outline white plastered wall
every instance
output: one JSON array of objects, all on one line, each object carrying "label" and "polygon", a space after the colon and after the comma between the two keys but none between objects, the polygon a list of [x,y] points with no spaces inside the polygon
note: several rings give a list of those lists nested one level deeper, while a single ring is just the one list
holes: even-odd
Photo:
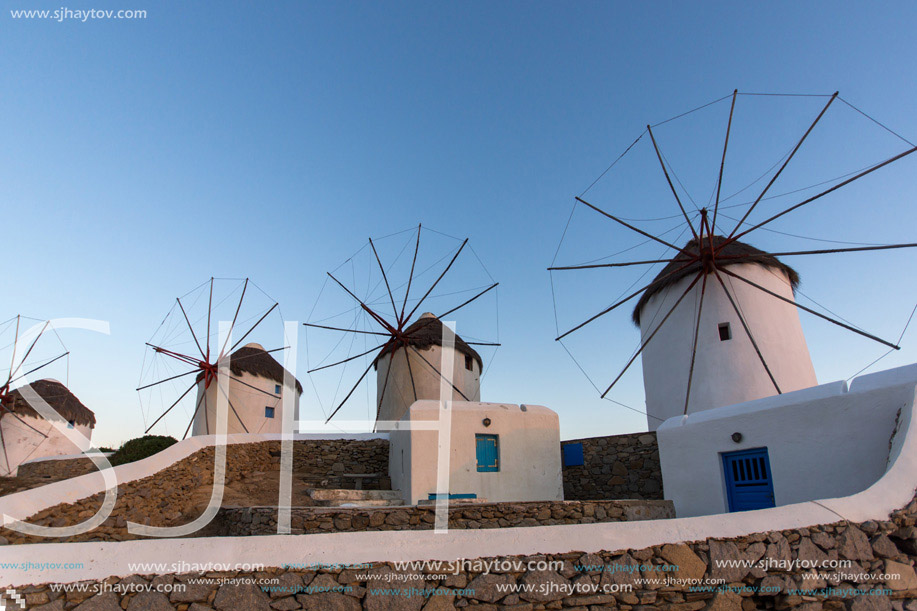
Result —
[{"label": "white plastered wall", "polygon": [[[241,375],[231,374],[229,378],[228,398],[248,430],[245,430],[234,412],[227,405],[228,413],[227,434],[273,434],[282,432],[282,415],[283,405],[282,398],[283,384],[268,378],[254,375],[243,371]],[[218,380],[213,380],[207,390],[206,407],[202,401],[203,381],[198,382],[196,405],[200,404],[194,420],[192,435],[210,435],[216,433],[216,412],[220,393]],[[294,422],[298,420],[300,392],[294,391],[296,395],[294,411]],[[266,417],[266,407],[274,407],[274,418]],[[279,385],[281,393],[276,392]],[[260,389],[256,390],[250,386]]]},{"label": "white plastered wall", "polygon": [[[775,395],[777,392],[758,356],[726,294],[714,275],[708,275],[699,331],[690,400],[687,413],[724,406]],[[815,386],[817,381],[796,308],[741,281],[719,272],[742,313],[761,352],[783,393]],[[702,280],[700,280],[665,322],[643,351],[642,362],[649,430],[655,430],[665,419],[685,414],[685,402]],[[653,296],[641,311],[641,340],[646,341],[690,284],[694,276],[682,279]],[[729,265],[728,270],[791,300],[795,297],[784,272],[756,264]],[[728,322],[732,338],[726,341],[720,341],[719,326]]]},{"label": "white plastered wall", "polygon": [[[443,348],[437,344],[424,348],[416,348],[420,355],[408,348],[407,353],[410,363],[410,369],[405,358],[405,349],[401,347],[379,359],[377,363],[377,405],[380,405],[378,420],[391,421],[401,420],[415,400],[414,392],[416,388],[416,400],[439,400],[441,393],[441,378],[434,368],[441,370],[443,359]],[[454,350],[452,375],[447,379],[462,392],[453,389],[451,398],[455,401],[480,401],[481,396],[480,379],[481,372],[480,365],[476,359],[471,359],[471,369],[466,368],[466,359],[464,353]],[[390,365],[392,370],[387,383],[386,378]],[[386,393],[382,397],[383,387]]]},{"label": "white plastered wall", "polygon": [[[656,521],[620,522],[475,530],[452,530],[442,533],[411,531],[382,531],[327,534],[189,538],[111,542],[57,543],[0,546],[0,586],[17,586],[36,582],[34,569],[19,568],[22,558],[49,567],[41,573],[40,582],[68,583],[137,573],[130,563],[170,563],[180,559],[184,563],[239,562],[277,566],[294,558],[296,563],[360,563],[384,561],[445,560],[554,553],[636,549],[669,543],[738,537],[754,533],[807,527],[845,519],[851,522],[888,520],[890,513],[907,505],[914,497],[917,486],[917,420],[913,393],[917,384],[908,381],[910,392],[891,444],[887,470],[881,478],[865,490],[851,495],[745,512]],[[101,478],[92,474],[0,498],[0,514],[24,518],[48,507],[94,494],[101,489]],[[115,468],[120,480],[142,478],[203,446],[214,444],[214,437],[193,437],[147,459]],[[858,392],[917,379],[917,366],[858,378],[851,387]],[[255,442],[258,436],[233,436],[229,443]],[[63,567],[78,562],[79,569]]]},{"label": "white plastered wall", "polygon": [[89,440],[92,434],[92,426],[76,424],[74,429],[88,440],[83,447],[77,446],[48,421],[41,418],[19,415],[21,421],[9,414],[4,414],[0,422],[6,452],[0,451],[0,476],[16,475],[19,465],[26,461],[46,457],[77,454],[89,447]]},{"label": "white plastered wall", "polygon": [[[912,366],[857,379],[848,392],[846,382],[835,382],[795,392],[669,419],[657,431],[665,498],[673,501],[678,518],[728,512],[722,453],[767,447],[776,506],[849,495],[865,489],[878,480],[886,470],[891,441],[899,414],[913,402],[917,368]],[[733,433],[741,434],[741,442],[732,441]]]},{"label": "white plastered wall", "polygon": [[[443,415],[451,415],[451,429],[449,453],[449,492],[453,494],[476,494],[478,498],[494,502],[563,500],[563,488],[558,415],[544,406],[455,401],[450,403]],[[400,490],[408,503],[415,504],[437,491],[438,445],[439,433],[433,430],[397,430],[390,433],[390,456],[389,465],[393,488]],[[476,434],[497,435],[499,448],[499,472],[477,472]],[[434,421],[440,418],[440,401],[418,401],[411,406],[401,423]],[[486,418],[490,420],[489,427],[482,424]]]}]

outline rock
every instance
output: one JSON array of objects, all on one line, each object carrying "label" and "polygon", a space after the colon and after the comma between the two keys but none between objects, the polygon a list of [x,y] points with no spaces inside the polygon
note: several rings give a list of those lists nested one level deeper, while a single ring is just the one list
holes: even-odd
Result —
[{"label": "rock", "polygon": [[885,572],[889,577],[885,584],[892,590],[896,591],[917,589],[917,574],[915,574],[914,568],[909,565],[889,560],[885,561]]},{"label": "rock", "polygon": [[271,602],[271,608],[277,611],[293,611],[301,608],[301,604],[296,600],[295,596],[289,596],[289,597],[277,599]]},{"label": "rock", "polygon": [[454,611],[455,607],[454,603],[455,595],[451,593],[446,594],[434,594],[429,597],[423,608],[423,611]]},{"label": "rock", "polygon": [[92,597],[76,607],[74,611],[122,611],[118,596],[112,592],[107,592]]},{"label": "rock", "polygon": [[718,592],[708,603],[704,609],[708,611],[742,611],[742,597],[732,591],[726,591]]},{"label": "rock", "polygon": [[352,597],[346,596],[342,594],[331,592],[324,592],[315,594],[300,594],[296,596],[297,601],[302,604],[302,608],[308,611],[361,611],[361,606],[359,601]]},{"label": "rock", "polygon": [[468,597],[477,600],[485,602],[496,602],[510,592],[504,591],[497,591],[497,584],[511,584],[515,583],[515,579],[510,575],[482,574],[476,577],[469,582],[466,589],[473,591]]},{"label": "rock", "polygon": [[29,592],[26,590],[20,590],[25,592],[25,597],[24,595],[25,602],[30,608],[48,603],[50,599],[47,592]]},{"label": "rock", "polygon": [[602,572],[605,565],[603,558],[597,554],[583,554],[575,564],[577,571],[583,573],[589,573],[594,574]]},{"label": "rock", "polygon": [[770,574],[763,579],[759,585],[759,596],[769,597],[778,595],[796,587],[791,578],[782,575]]},{"label": "rock", "polygon": [[718,541],[712,539],[708,541],[710,561],[710,574],[713,579],[722,580],[726,583],[732,583],[740,581],[748,574],[748,567],[739,566],[745,559],[744,555],[740,552],[735,544],[730,541]]},{"label": "rock", "polygon": [[874,560],[872,548],[866,535],[855,526],[849,525],[840,536],[838,543],[838,551],[841,557],[853,560]]},{"label": "rock", "polygon": [[848,607],[849,611],[892,611],[892,606],[890,600],[885,595],[874,595],[871,591],[869,594],[858,596],[848,603]]},{"label": "rock", "polygon": [[894,558],[901,554],[900,552],[892,540],[887,535],[883,534],[875,538],[872,542],[872,548],[875,555],[884,558]]},{"label": "rock", "polygon": [[38,606],[30,607],[31,611],[64,611],[64,603],[62,598],[58,598],[52,602]]},{"label": "rock", "polygon": [[460,589],[465,588],[468,582],[467,576],[463,573],[453,574],[449,573],[441,583],[441,587],[447,588]]},{"label": "rock", "polygon": [[139,593],[131,599],[130,603],[127,608],[127,611],[174,611],[174,607],[170,604],[169,600],[163,593],[150,591],[146,591]]},{"label": "rock", "polygon": [[811,541],[822,549],[826,551],[836,547],[836,543],[835,538],[824,532],[816,532],[811,534]]},{"label": "rock", "polygon": [[286,572],[274,578],[278,581],[271,584],[270,589],[266,591],[271,599],[288,597],[297,594],[303,586],[303,581],[301,576],[295,573]]},{"label": "rock", "polygon": [[308,592],[314,593],[333,592],[341,592],[342,589],[336,580],[330,575],[326,573],[320,573],[309,583]]},{"label": "rock", "polygon": [[[669,544],[662,547],[659,554],[669,564],[674,565],[677,569],[672,575],[678,579],[697,580],[702,579],[708,566],[693,552],[691,548],[684,544]],[[665,577],[665,574],[660,574],[661,577]]]},{"label": "rock", "polygon": [[[423,576],[419,571],[400,571],[396,572],[386,566],[377,571],[374,571],[372,577],[367,580],[366,588],[367,592],[362,607],[367,611],[419,611],[427,600],[422,595],[406,596],[399,592],[381,593],[387,590],[397,590],[401,588],[408,588],[425,589],[425,583]],[[391,573],[397,575],[398,579],[394,580],[388,577]]]},{"label": "rock", "polygon": [[176,588],[170,593],[169,600],[174,603],[207,602],[210,594],[214,589],[214,585],[195,583],[184,583],[184,588]]},{"label": "rock", "polygon": [[527,601],[543,603],[562,599],[570,594],[570,582],[554,571],[528,571],[520,578],[519,583],[524,585],[532,591],[520,591],[520,598]]},{"label": "rock", "polygon": [[219,589],[213,603],[214,607],[221,611],[270,611],[270,599],[259,587],[251,584],[224,584]]},{"label": "rock", "polygon": [[807,537],[803,537],[799,543],[796,556],[799,563],[805,563],[801,568],[814,568],[823,566],[823,563],[828,560],[828,556]]},{"label": "rock", "polygon": [[767,547],[764,558],[770,563],[779,565],[783,563],[788,564],[792,559],[791,549],[788,541],[781,533],[773,533],[774,537],[769,537],[770,543]]}]

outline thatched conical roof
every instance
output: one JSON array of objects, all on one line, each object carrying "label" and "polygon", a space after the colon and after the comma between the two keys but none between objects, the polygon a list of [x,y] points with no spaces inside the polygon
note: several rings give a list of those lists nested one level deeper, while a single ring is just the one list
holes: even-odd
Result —
[{"label": "thatched conical roof", "polygon": [[[79,425],[87,425],[94,427],[96,423],[94,413],[85,406],[68,388],[58,381],[50,379],[42,379],[30,384],[32,390],[36,392],[45,402],[53,408],[66,420]],[[3,405],[12,412],[22,416],[41,418],[37,411],[30,405],[18,388],[10,393],[8,402]]]},{"label": "thatched conical roof", "polygon": [[[420,349],[426,348],[433,345],[442,346],[443,324],[433,313],[425,313],[416,321],[405,329],[404,334],[410,344]],[[455,334],[455,349],[461,353],[471,357],[478,363],[479,369],[483,369],[483,362],[481,356],[459,336]],[[378,360],[393,350],[393,346],[391,345],[381,351],[374,364],[377,365]]]},{"label": "thatched conical roof", "polygon": [[[250,343],[235,351],[230,356],[229,366],[231,374],[238,376],[247,373],[272,380],[281,385],[284,383],[285,368],[269,353],[258,343]],[[295,380],[296,388],[299,393],[303,393],[303,387],[299,381]],[[202,378],[204,374],[198,374],[198,381]]]},{"label": "thatched conical roof", "polygon": [[[665,288],[674,284],[686,277],[696,275],[701,270],[701,262],[695,262],[675,273],[673,271],[683,266],[688,258],[698,255],[699,249],[696,239],[691,239],[675,258],[661,270],[652,284],[644,291],[634,309],[632,316],[633,322],[639,326],[641,311],[651,298]],[[743,242],[735,240],[727,244],[723,250],[717,253],[717,263],[721,266],[727,266],[753,263],[784,272],[795,292],[800,280],[799,275],[794,269],[778,260],[776,257]],[[714,248],[726,241],[726,237],[714,235],[712,239]],[[701,240],[705,248],[711,238],[705,235]]]}]

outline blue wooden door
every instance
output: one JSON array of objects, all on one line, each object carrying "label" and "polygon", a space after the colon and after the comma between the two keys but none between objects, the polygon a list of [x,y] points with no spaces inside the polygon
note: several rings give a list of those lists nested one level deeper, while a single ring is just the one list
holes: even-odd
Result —
[{"label": "blue wooden door", "polygon": [[767,448],[753,449],[722,454],[728,502],[730,512],[743,511],[771,507],[775,507],[773,484]]},{"label": "blue wooden door", "polygon": [[478,472],[495,472],[499,471],[499,460],[498,439],[498,435],[487,435],[479,434],[475,436],[476,438],[476,459]]}]

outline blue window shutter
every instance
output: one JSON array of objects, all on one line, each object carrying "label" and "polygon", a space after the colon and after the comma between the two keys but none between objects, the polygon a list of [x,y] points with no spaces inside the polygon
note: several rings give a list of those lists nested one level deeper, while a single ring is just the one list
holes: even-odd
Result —
[{"label": "blue window shutter", "polygon": [[564,466],[580,466],[584,465],[584,460],[583,443],[569,443],[562,446],[563,454]]},{"label": "blue window shutter", "polygon": [[495,472],[499,471],[499,456],[498,435],[475,435],[476,447],[477,472]]},{"label": "blue window shutter", "polygon": [[722,454],[723,467],[727,493],[727,499],[730,512],[743,511],[766,508],[775,506],[773,483],[767,448],[752,449]]},{"label": "blue window shutter", "polygon": [[265,407],[265,417],[268,418],[274,418],[275,416],[275,408],[273,407],[267,406],[269,407]]}]

